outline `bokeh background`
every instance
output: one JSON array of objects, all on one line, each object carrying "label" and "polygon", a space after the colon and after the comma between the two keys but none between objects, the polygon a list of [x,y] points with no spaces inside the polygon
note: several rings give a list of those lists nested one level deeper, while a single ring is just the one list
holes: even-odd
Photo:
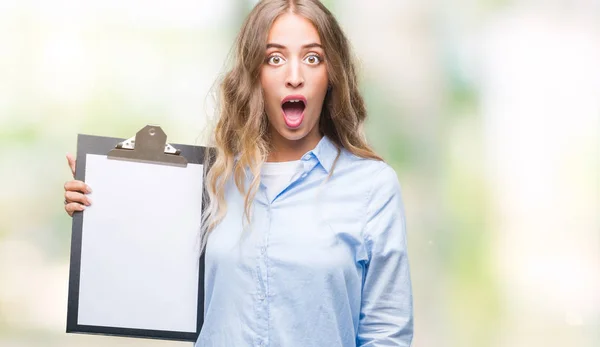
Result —
[{"label": "bokeh background", "polygon": [[[533,347],[600,347],[600,0],[478,0],[432,1],[410,0],[325,0],[349,35],[361,64],[362,86],[370,114],[367,130],[371,143],[397,171],[402,184],[408,222],[409,250],[414,290],[416,331],[414,347]],[[146,124],[160,124],[170,137],[168,142],[202,144],[205,125],[212,109],[211,86],[223,72],[236,32],[255,1],[241,0],[45,0],[0,0],[0,346],[192,346],[186,343],[65,334],[71,219],[63,212],[63,183],[71,177],[64,154],[75,151],[77,133],[128,138]]]}]

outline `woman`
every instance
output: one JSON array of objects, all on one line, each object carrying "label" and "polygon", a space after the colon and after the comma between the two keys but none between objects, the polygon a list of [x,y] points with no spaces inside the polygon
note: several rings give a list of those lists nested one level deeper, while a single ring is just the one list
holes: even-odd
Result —
[{"label": "woman", "polygon": [[[206,251],[204,324],[197,344],[202,347],[281,346],[285,347],[410,346],[413,332],[412,297],[406,246],[405,224],[399,184],[395,172],[376,155],[365,142],[362,127],[367,113],[359,90],[348,42],[333,15],[317,0],[263,0],[258,3],[246,20],[237,39],[235,65],[221,84],[221,109],[212,144],[217,150],[215,161],[207,175],[207,183],[210,201],[204,223],[203,242]],[[83,182],[71,181],[65,185],[66,210],[70,215],[88,205],[87,187]],[[69,156],[69,164],[74,171],[74,160]]]}]

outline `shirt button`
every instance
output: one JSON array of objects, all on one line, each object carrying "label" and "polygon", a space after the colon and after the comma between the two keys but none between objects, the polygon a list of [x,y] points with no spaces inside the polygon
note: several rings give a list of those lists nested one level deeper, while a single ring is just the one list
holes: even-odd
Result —
[{"label": "shirt button", "polygon": [[260,293],[259,296],[259,300],[262,301],[265,299],[265,295],[262,293]]},{"label": "shirt button", "polygon": [[263,253],[263,256],[266,252],[266,248],[265,247],[261,247],[260,251],[262,255]]}]

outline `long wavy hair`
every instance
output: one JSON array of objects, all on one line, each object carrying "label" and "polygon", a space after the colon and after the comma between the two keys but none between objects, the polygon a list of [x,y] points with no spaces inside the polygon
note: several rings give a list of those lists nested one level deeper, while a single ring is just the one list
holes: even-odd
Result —
[{"label": "long wavy hair", "polygon": [[[343,149],[359,157],[382,160],[367,144],[363,130],[366,113],[364,101],[359,91],[355,65],[348,40],[337,21],[327,8],[317,0],[262,0],[253,9],[244,22],[236,40],[233,55],[233,66],[220,83],[217,108],[218,119],[210,145],[215,149],[210,156],[211,167],[206,174],[206,204],[201,241],[204,249],[209,234],[221,221],[228,211],[225,196],[226,186],[232,179],[240,193],[245,195],[244,215],[245,223],[250,224],[252,203],[260,184],[260,170],[271,150],[268,121],[265,111],[263,93],[259,79],[260,70],[265,61],[268,33],[275,20],[284,13],[290,12],[304,17],[316,27],[323,46],[330,88],[325,98],[319,122],[319,130],[337,146],[339,151]],[[250,180],[249,188],[244,185],[249,176]]]}]

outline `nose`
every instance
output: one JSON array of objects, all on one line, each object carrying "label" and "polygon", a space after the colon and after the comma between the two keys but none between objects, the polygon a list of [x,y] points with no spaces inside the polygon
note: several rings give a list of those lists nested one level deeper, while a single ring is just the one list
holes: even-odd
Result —
[{"label": "nose", "polygon": [[297,59],[293,59],[288,66],[286,81],[286,87],[293,88],[298,88],[304,85],[304,78],[303,73],[301,67],[301,63]]}]

